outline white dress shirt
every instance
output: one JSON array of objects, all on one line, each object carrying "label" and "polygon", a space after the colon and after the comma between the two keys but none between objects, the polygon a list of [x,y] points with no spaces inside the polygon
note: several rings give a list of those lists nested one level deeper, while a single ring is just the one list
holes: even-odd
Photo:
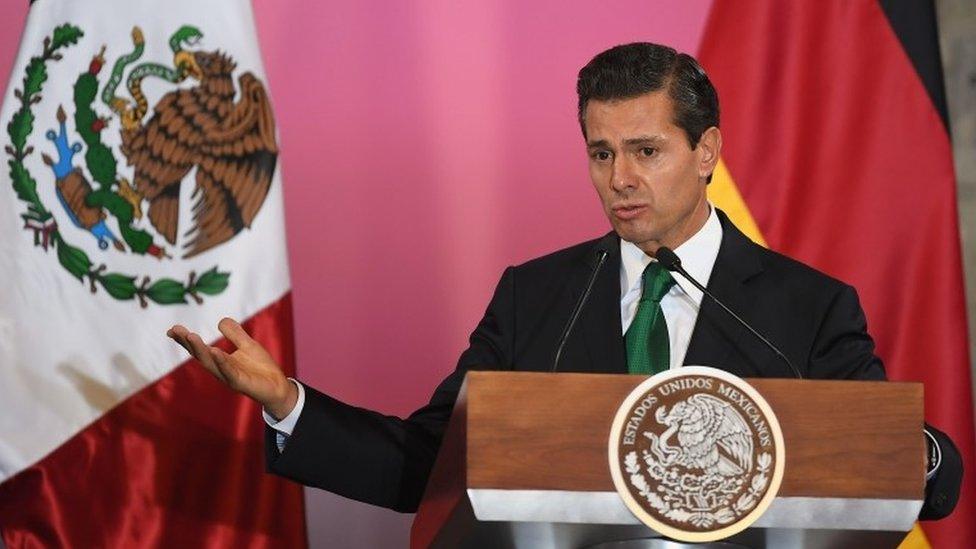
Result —
[{"label": "white dress shirt", "polygon": [[[670,347],[670,368],[676,368],[682,365],[695,324],[703,294],[680,275],[674,275],[676,283],[661,300],[661,306],[667,323]],[[707,284],[717,257],[722,237],[722,228],[714,208],[710,204],[710,214],[702,228],[694,235],[674,250],[680,259],[683,267],[703,285]],[[621,290],[621,311],[622,333],[626,333],[634,317],[642,288],[642,274],[645,268],[653,259],[632,243],[620,240],[621,260],[620,272]],[[266,423],[277,431],[277,444],[279,451],[283,450],[286,439],[292,432],[304,406],[305,393],[301,384],[292,379],[298,388],[299,394],[296,406],[286,417],[279,421],[263,410],[263,416]]]},{"label": "white dress shirt", "polygon": [[[671,273],[676,282],[661,300],[661,307],[667,324],[670,348],[670,368],[676,368],[682,365],[695,325],[703,294],[679,274]],[[723,232],[714,207],[710,207],[710,214],[702,228],[685,242],[673,250],[688,273],[706,287],[720,248]],[[633,320],[642,291],[642,275],[646,266],[654,260],[633,243],[620,240],[621,260],[621,311],[622,331],[624,335]]]}]

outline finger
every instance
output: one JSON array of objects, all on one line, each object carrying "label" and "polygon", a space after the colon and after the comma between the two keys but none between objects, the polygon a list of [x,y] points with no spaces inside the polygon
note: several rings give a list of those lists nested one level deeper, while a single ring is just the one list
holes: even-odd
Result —
[{"label": "finger", "polygon": [[219,348],[209,346],[209,350],[216,367],[223,377],[232,388],[236,390],[238,389],[240,375],[238,367],[233,362],[228,354]]},{"label": "finger", "polygon": [[180,325],[175,325],[167,331],[167,335],[185,349],[189,354],[195,358],[193,348],[188,344],[187,337],[190,333],[188,329]]},{"label": "finger", "polygon": [[168,331],[167,335],[182,347],[183,347],[186,352],[192,356],[193,354],[192,348],[188,344],[185,339],[174,334],[171,335]]},{"label": "finger", "polygon": [[190,333],[187,340],[192,349],[192,353],[197,360],[210,372],[223,382],[227,384],[227,380],[217,367],[213,359],[209,346],[205,344],[200,336],[194,333]]},{"label": "finger", "polygon": [[218,324],[218,328],[220,332],[238,348],[242,348],[256,343],[246,332],[242,326],[237,322],[229,317],[224,317]]},{"label": "finger", "polygon": [[178,324],[173,326],[167,331],[167,335],[171,337],[180,337],[184,338],[188,336],[190,332],[187,328]]}]

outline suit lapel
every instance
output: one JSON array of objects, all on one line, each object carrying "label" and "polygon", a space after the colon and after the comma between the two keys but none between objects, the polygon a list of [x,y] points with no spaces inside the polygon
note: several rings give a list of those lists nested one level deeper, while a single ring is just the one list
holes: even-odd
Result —
[{"label": "suit lapel", "polygon": [[[605,247],[609,254],[598,276],[588,302],[579,319],[580,327],[583,332],[589,359],[589,367],[582,370],[599,373],[627,373],[625,351],[621,330],[620,307],[620,249],[619,240],[615,233],[610,233],[596,245]],[[582,292],[595,261],[596,246],[593,253],[589,254],[589,260],[578,285]]]},{"label": "suit lapel", "polygon": [[[761,273],[763,269],[754,244],[734,226],[724,213],[717,210],[723,229],[722,243],[707,286],[709,291],[742,317],[749,318],[752,306],[756,301],[750,298],[750,289],[747,282]],[[749,334],[745,328],[706,296],[703,300],[684,361],[684,365],[699,365],[716,367],[738,375],[748,375],[731,356],[732,351],[739,347],[741,339]]]}]

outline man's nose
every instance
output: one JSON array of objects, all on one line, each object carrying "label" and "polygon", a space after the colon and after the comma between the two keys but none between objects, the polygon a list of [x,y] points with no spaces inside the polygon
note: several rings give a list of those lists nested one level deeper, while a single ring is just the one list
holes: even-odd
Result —
[{"label": "man's nose", "polygon": [[637,187],[637,177],[633,163],[629,161],[626,157],[617,156],[614,160],[611,176],[611,187],[616,191],[621,192]]}]

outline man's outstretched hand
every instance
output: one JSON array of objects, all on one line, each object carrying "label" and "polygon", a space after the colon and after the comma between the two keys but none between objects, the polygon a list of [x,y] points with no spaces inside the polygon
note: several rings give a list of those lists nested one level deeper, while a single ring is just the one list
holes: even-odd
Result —
[{"label": "man's outstretched hand", "polygon": [[249,336],[239,323],[229,318],[224,318],[218,324],[218,329],[237,349],[229,354],[220,349],[206,344],[199,335],[190,331],[182,325],[174,325],[166,334],[178,343],[211,373],[230,388],[247,396],[260,403],[269,414],[280,420],[287,416],[297,403],[298,391],[294,384],[286,378],[280,367],[260,344]]}]

